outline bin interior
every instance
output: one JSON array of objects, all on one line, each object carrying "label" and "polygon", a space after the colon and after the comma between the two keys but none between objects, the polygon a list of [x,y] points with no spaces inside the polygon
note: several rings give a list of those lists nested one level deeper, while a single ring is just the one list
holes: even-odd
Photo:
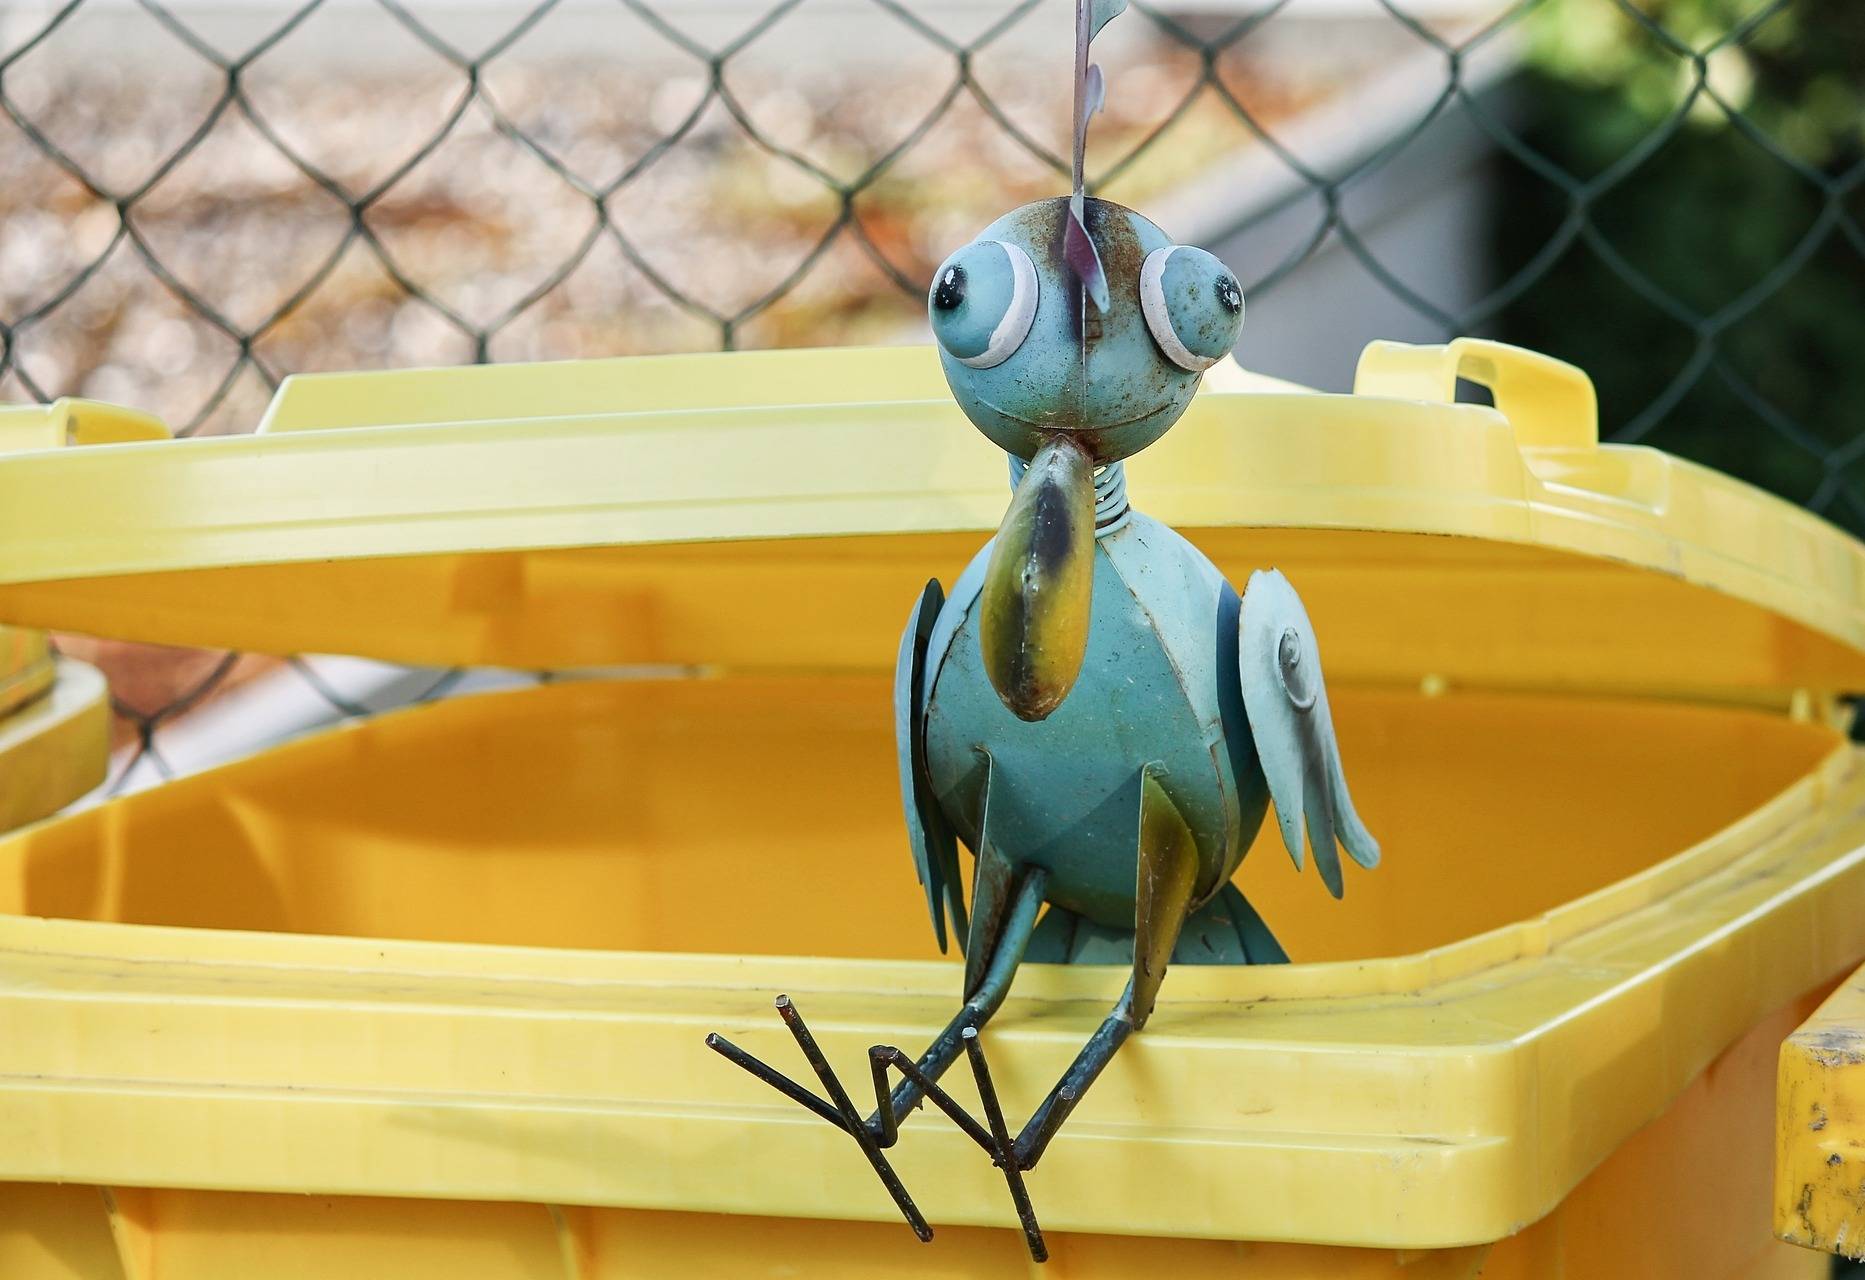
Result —
[{"label": "bin interior", "polygon": [[[635,609],[630,627],[738,644],[795,630],[825,647],[820,668],[725,666],[692,678],[586,679],[448,703],[359,724],[24,832],[0,843],[0,911],[148,924],[589,948],[916,958],[935,953],[899,816],[889,670],[897,625],[926,570],[952,581],[966,548],[947,536],[924,544],[940,555],[805,556],[827,593],[799,613],[693,588],[653,595],[627,559],[593,553],[574,577],[588,590],[608,572],[636,585],[606,592]],[[1345,902],[1330,901],[1313,872],[1295,871],[1268,824],[1238,878],[1298,961],[1410,954],[1532,916],[1656,864],[1739,819],[1814,769],[1840,742],[1836,729],[1785,714],[1782,691],[1837,646],[1755,605],[1608,562],[1464,540],[1295,531],[1222,531],[1208,545],[1236,583],[1258,565],[1281,564],[1310,601],[1354,793],[1386,856],[1375,873],[1350,868]],[[727,572],[695,555],[695,572]]]}]

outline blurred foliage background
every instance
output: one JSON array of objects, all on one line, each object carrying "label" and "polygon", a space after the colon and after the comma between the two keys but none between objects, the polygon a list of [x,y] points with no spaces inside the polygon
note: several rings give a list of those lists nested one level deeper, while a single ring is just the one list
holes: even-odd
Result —
[{"label": "blurred foliage background", "polygon": [[1865,533],[1865,509],[1851,487],[1865,461],[1865,58],[1865,5],[1853,0],[1808,0],[1761,6],[1729,0],[1642,0],[1638,6],[1553,2],[1532,16],[1529,55],[1518,88],[1520,146],[1510,151],[1493,249],[1499,263],[1515,264],[1557,245],[1559,256],[1520,305],[1502,314],[1499,337],[1556,353],[1586,368],[1600,388],[1602,404],[1621,406],[1620,439],[1643,440],[1747,478]]}]

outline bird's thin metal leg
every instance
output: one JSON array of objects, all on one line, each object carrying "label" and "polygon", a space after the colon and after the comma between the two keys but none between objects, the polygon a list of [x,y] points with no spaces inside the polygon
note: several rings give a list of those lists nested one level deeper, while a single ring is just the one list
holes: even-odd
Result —
[{"label": "bird's thin metal leg", "polygon": [[[1015,881],[1010,905],[1003,913],[980,987],[916,1063],[893,1046],[874,1046],[869,1055],[877,1103],[876,1114],[864,1122],[788,996],[778,996],[775,1006],[828,1094],[827,1100],[716,1033],[707,1036],[706,1045],[793,1101],[852,1136],[912,1228],[923,1241],[933,1234],[882,1151],[897,1142],[899,1121],[924,1098],[929,1098],[973,1140],[994,1157],[999,1149],[993,1137],[935,1082],[962,1050],[962,1036],[987,1020],[1002,1004],[1041,907],[1046,872],[1030,867]],[[904,1077],[897,1088],[888,1092],[888,1067],[897,1067]]]},{"label": "bird's thin metal leg", "polygon": [[1034,1168],[1049,1144],[1086,1092],[1135,1028],[1131,1012],[1132,988],[1130,984],[1120,1001],[1062,1076],[1024,1127],[1015,1143],[1014,1154],[1017,1165],[1026,1171]]},{"label": "bird's thin metal leg", "polygon": [[1011,904],[1002,914],[1001,928],[991,947],[989,959],[977,990],[917,1060],[918,1073],[907,1074],[888,1096],[882,1090],[883,1075],[877,1073],[877,1111],[868,1122],[871,1132],[886,1137],[882,1145],[891,1145],[898,1124],[926,1095],[921,1080],[936,1081],[961,1053],[963,1032],[979,1028],[1001,1007],[1034,929],[1043,901],[1046,871],[1034,866],[1025,870],[1013,888]]},{"label": "bird's thin metal leg", "polygon": [[1002,1169],[1033,1260],[1039,1263],[1047,1260],[1047,1249],[1022,1177],[1022,1173],[975,1029],[969,1028],[964,1033],[964,1042],[988,1122],[995,1149],[994,1162]]},{"label": "bird's thin metal leg", "polygon": [[1197,845],[1191,829],[1155,773],[1157,767],[1149,764],[1137,774],[1135,931],[1132,975],[1119,1002],[1058,1082],[1020,1134],[1015,1151],[1017,1163],[1024,1169],[1033,1168],[1058,1130],[1129,1035],[1147,1021],[1191,907],[1198,873]]},{"label": "bird's thin metal leg", "polygon": [[837,1127],[846,1130],[847,1126],[841,1114],[830,1104],[777,1070],[716,1033],[712,1033],[705,1039],[707,1045],[757,1078]]},{"label": "bird's thin metal leg", "polygon": [[779,1014],[789,1028],[841,1117],[845,1128],[851,1133],[883,1184],[917,1235],[923,1242],[930,1241],[933,1233],[857,1112],[844,1089],[792,1003],[787,996],[778,996],[776,1003]]},{"label": "bird's thin metal leg", "polygon": [[932,1101],[965,1133],[989,1155],[996,1156],[996,1146],[992,1135],[940,1086],[922,1073],[920,1069],[903,1051],[891,1046],[876,1046],[870,1051],[878,1097],[886,1097],[886,1068],[892,1066],[908,1078],[914,1080],[927,1097]]},{"label": "bird's thin metal leg", "polygon": [[1015,1140],[1011,1138],[976,1027],[962,1026],[958,1036],[970,1062],[988,1125],[984,1127],[899,1051],[889,1046],[877,1046],[870,1052],[877,1096],[884,1096],[887,1066],[896,1066],[1001,1168],[1033,1261],[1047,1261],[1047,1248],[1022,1175],[1035,1164],[1076,1105],[1136,1027],[1132,1011],[1133,989],[1131,982],[1114,1009],[1071,1064]]},{"label": "bird's thin metal leg", "polygon": [[828,1103],[714,1032],[706,1038],[707,1045],[743,1069],[851,1135],[921,1242],[930,1241],[933,1233],[857,1111],[789,997],[780,994],[774,1005],[830,1097]]}]

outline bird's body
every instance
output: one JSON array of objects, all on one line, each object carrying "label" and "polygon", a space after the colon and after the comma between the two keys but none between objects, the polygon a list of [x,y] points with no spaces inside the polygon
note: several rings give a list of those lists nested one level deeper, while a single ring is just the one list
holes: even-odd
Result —
[{"label": "bird's body", "polygon": [[[998,532],[956,580],[949,600],[937,580],[924,586],[901,639],[894,692],[899,773],[908,842],[942,950],[951,924],[966,952],[961,1006],[917,1060],[888,1045],[870,1051],[877,1110],[863,1121],[786,997],[777,1006],[830,1097],[821,1098],[715,1034],[711,1047],[852,1137],[923,1240],[932,1234],[884,1156],[904,1118],[928,1098],[988,1153],[1006,1178],[1034,1258],[1047,1255],[1022,1181],[1119,1047],[1148,1021],[1169,963],[1274,963],[1287,957],[1231,880],[1273,802],[1283,843],[1299,869],[1309,848],[1329,893],[1344,891],[1338,845],[1363,867],[1377,864],[1379,848],[1354,811],[1338,754],[1314,631],[1295,589],[1275,570],[1255,572],[1240,593],[1180,534],[1126,507],[1122,461],[1164,435],[1191,402],[1203,372],[1233,349],[1244,317],[1237,278],[1209,252],[1178,244],[1143,216],[1082,193],[1082,134],[1102,91],[1087,45],[1124,0],[1079,0],[1077,14],[1076,193],[1006,213],[945,261],[929,290],[929,318],[953,397],[975,427],[1010,457],[1014,495]],[[1130,965],[1125,993],[1019,1134],[1007,1129],[978,1039],[1025,959]],[[936,1084],[962,1051],[969,1057],[990,1126],[981,1125]],[[974,854],[969,877],[960,872],[959,842]]]},{"label": "bird's body", "polygon": [[[951,826],[969,848],[979,846],[988,791],[997,840],[1013,864],[1044,867],[1048,903],[1100,929],[1132,933],[1136,907],[1138,775],[1149,766],[1186,821],[1198,850],[1193,909],[1214,898],[1235,871],[1264,814],[1267,792],[1249,735],[1236,675],[1237,597],[1212,562],[1176,532],[1139,513],[1128,512],[1096,541],[1092,584],[1096,615],[1080,677],[1061,706],[1043,721],[1024,722],[1004,707],[981,666],[977,601],[992,547],[986,546],[957,580],[935,623],[926,658],[925,760],[932,791]],[[1180,960],[1242,958],[1200,945]]]}]

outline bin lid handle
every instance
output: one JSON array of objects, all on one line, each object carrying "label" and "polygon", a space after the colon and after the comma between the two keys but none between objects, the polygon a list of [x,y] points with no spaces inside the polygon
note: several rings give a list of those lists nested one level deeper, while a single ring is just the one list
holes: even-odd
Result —
[{"label": "bin lid handle", "polygon": [[48,449],[70,445],[116,444],[170,439],[170,431],[160,419],[140,411],[93,400],[65,397],[47,404],[0,405],[0,453]]},{"label": "bin lid handle", "polygon": [[1364,349],[1356,369],[1354,394],[1446,403],[1454,402],[1459,377],[1490,389],[1497,409],[1510,423],[1520,448],[1593,448],[1599,441],[1596,391],[1587,375],[1575,366],[1537,352],[1491,340],[1463,337],[1446,344],[1420,345],[1375,340]]}]

